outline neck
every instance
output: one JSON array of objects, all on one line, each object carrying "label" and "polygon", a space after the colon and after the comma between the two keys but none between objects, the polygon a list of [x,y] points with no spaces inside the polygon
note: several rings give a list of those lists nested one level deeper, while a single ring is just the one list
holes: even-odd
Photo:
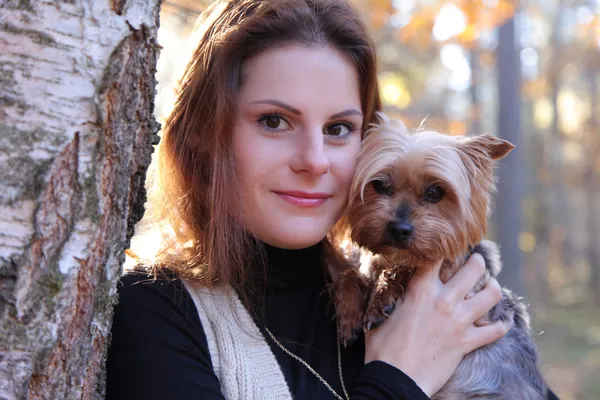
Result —
[{"label": "neck", "polygon": [[257,258],[258,265],[264,266],[268,285],[276,285],[291,286],[315,283],[322,280],[324,272],[323,263],[323,243],[321,242],[309,247],[301,249],[284,249],[273,246],[263,242],[257,242]]}]

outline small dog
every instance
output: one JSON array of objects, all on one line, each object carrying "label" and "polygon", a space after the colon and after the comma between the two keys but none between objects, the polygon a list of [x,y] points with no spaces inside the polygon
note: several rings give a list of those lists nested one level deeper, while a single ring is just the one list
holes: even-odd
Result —
[{"label": "small dog", "polygon": [[[416,269],[431,267],[434,262],[444,259],[439,277],[446,283],[474,252],[482,254],[486,262],[486,273],[467,296],[471,297],[485,286],[490,277],[496,277],[502,268],[496,243],[484,239],[491,195],[495,187],[493,169],[495,161],[505,157],[514,147],[511,143],[490,135],[467,137],[452,136],[426,131],[410,134],[402,124],[381,115],[382,123],[370,129],[361,149],[346,216],[353,243],[373,253],[366,276],[359,273],[357,268],[348,268],[332,273],[334,295],[340,335],[344,345],[353,340],[362,329],[370,329],[382,323],[392,311],[396,300],[402,298],[404,289]],[[475,323],[479,326],[499,321],[512,321],[513,327],[504,337],[467,355],[447,383],[432,399],[437,400],[479,399],[514,400],[541,400],[546,398],[547,388],[536,366],[537,354],[525,305],[508,290],[503,289],[503,299],[487,314]],[[340,260],[335,260],[330,268],[341,265]]]}]

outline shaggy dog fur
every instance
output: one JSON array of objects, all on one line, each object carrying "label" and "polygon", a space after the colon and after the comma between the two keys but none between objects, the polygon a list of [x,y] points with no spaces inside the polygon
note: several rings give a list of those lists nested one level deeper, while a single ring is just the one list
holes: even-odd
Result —
[{"label": "shaggy dog fur", "polygon": [[[445,283],[462,267],[472,252],[480,252],[486,260],[487,272],[466,297],[472,296],[483,288],[490,277],[496,277],[502,268],[496,243],[484,240],[491,194],[495,188],[493,169],[495,161],[504,157],[515,147],[510,143],[490,135],[468,137],[443,135],[429,130],[410,134],[400,122],[390,120],[382,115],[382,123],[372,128],[363,143],[346,215],[353,243],[373,253],[369,263],[360,267],[367,270],[367,275],[359,273],[358,268],[341,267],[345,262],[340,259],[327,261],[331,272],[340,334],[344,344],[354,340],[362,329],[370,329],[382,323],[392,311],[396,300],[401,301],[404,289],[416,269],[429,267],[438,260],[444,259],[439,278]],[[450,380],[432,399],[437,400],[491,399],[504,400],[541,400],[546,398],[547,388],[536,366],[537,354],[525,305],[508,290],[503,289],[503,298],[488,314],[477,321],[476,325],[490,324],[499,320],[512,321],[513,327],[504,337],[465,356]]]}]

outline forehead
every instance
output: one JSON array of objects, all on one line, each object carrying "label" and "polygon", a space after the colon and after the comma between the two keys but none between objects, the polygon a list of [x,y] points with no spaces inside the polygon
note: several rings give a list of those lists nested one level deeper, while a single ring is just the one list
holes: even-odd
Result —
[{"label": "forehead", "polygon": [[292,44],[282,47],[275,47],[267,50],[245,61],[242,67],[242,84],[240,90],[240,102],[255,100],[259,97],[272,97],[300,108],[322,107],[337,108],[352,105],[360,105],[359,78],[355,67],[351,60],[343,53],[328,46],[309,46],[297,44]]},{"label": "forehead", "polygon": [[421,132],[409,136],[405,143],[404,155],[398,158],[392,169],[391,174],[396,184],[401,185],[410,185],[414,190],[422,189],[429,183],[437,182],[447,184],[448,188],[457,190],[468,186],[468,177],[460,153],[460,148],[457,142],[457,138],[433,132]]}]

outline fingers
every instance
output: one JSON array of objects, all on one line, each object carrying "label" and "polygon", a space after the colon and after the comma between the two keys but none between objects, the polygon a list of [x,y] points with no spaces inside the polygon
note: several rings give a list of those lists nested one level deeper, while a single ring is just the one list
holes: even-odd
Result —
[{"label": "fingers", "polygon": [[480,278],[485,274],[486,270],[485,261],[482,255],[478,253],[474,253],[468,260],[445,285],[451,292],[455,293],[458,298],[464,299],[465,295],[472,289]]},{"label": "fingers", "polygon": [[479,327],[475,327],[471,328],[467,335],[467,342],[465,352],[466,355],[480,347],[487,345],[501,338],[511,329],[512,325],[510,321],[505,322],[499,321],[492,324]]},{"label": "fingers", "polygon": [[475,321],[484,315],[494,307],[502,298],[502,290],[500,285],[495,278],[490,278],[490,279],[484,288],[473,297],[465,302],[466,307],[470,316],[469,321]]}]

